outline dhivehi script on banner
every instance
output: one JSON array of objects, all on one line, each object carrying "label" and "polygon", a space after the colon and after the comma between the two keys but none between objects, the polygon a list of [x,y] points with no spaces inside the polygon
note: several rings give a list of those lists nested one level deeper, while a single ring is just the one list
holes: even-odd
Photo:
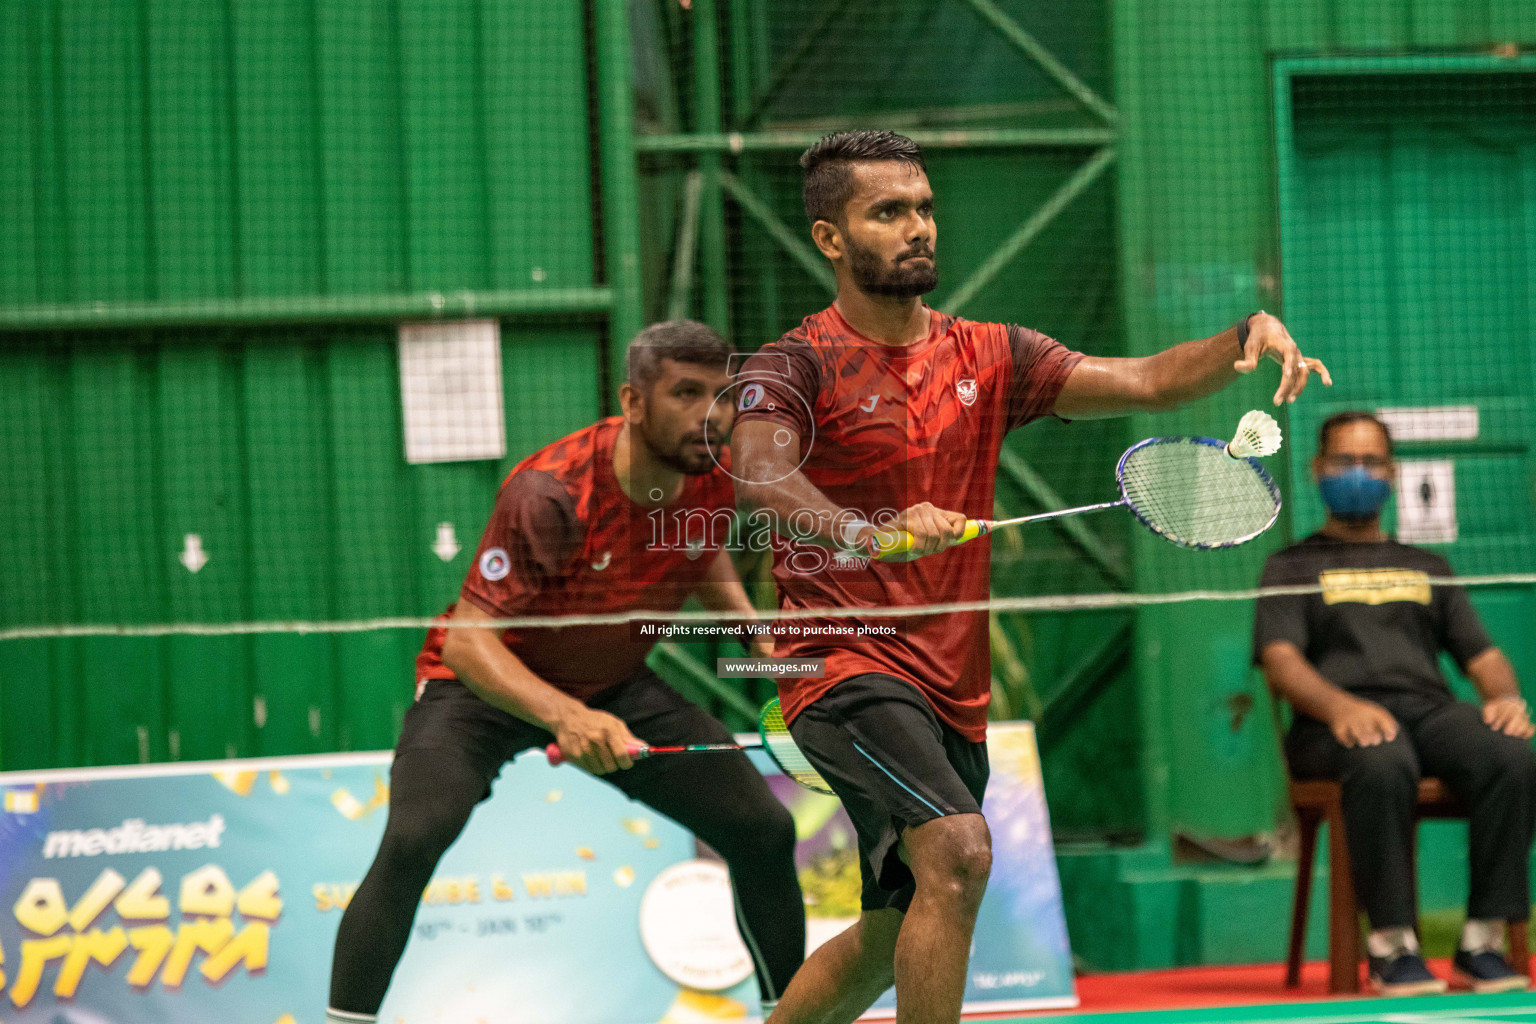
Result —
[{"label": "dhivehi script on banner", "polygon": [[[380,753],[0,775],[0,1020],[12,1024],[319,1024],[324,1013],[335,930],[377,847],[388,811],[389,754]],[[510,764],[423,892],[411,938],[380,1019],[407,1024],[669,1024],[759,1017],[752,961],[733,929],[728,875],[716,858],[678,825],[570,766],[554,768],[536,751]],[[1070,958],[1032,730],[1025,725],[993,728],[993,775],[985,805],[994,836],[994,871],[978,924],[966,1004],[973,1009],[1074,1005]],[[796,818],[811,939],[822,942],[857,916],[858,866],[852,831],[835,799],[800,789],[753,754]],[[873,1013],[892,1012],[889,993]]]}]

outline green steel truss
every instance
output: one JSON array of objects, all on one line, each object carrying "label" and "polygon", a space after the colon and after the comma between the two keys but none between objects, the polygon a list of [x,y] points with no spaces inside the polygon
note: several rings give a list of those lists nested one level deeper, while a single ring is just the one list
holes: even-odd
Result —
[{"label": "green steel truss", "polygon": [[[779,63],[733,130],[723,129],[718,0],[692,0],[694,129],[690,132],[632,136],[635,154],[683,154],[694,160],[684,193],[667,307],[670,316],[686,312],[695,262],[702,269],[702,318],[718,329],[727,330],[727,293],[723,202],[727,197],[763,228],[785,254],[833,294],[835,288],[830,270],[800,234],[790,229],[748,185],[723,168],[725,159],[747,153],[803,150],[820,138],[824,131],[760,129],[762,115],[835,21],[853,14],[866,0],[841,0],[829,4]],[[937,305],[957,314],[1113,163],[1119,115],[1113,106],[1082,81],[991,0],[951,0],[967,8],[1045,74],[1098,124],[1086,127],[1046,128],[974,128],[907,131],[908,135],[926,149],[1082,147],[1090,152],[1081,167],[1016,228],[972,274]],[[894,118],[895,112],[860,117],[861,125],[877,125]]]}]

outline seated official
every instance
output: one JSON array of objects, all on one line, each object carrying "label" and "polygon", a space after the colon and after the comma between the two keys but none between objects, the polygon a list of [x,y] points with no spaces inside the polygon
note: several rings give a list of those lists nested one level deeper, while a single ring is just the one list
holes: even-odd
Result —
[{"label": "seated official", "polygon": [[[1254,651],[1272,689],[1297,711],[1284,747],[1293,777],[1339,781],[1355,889],[1370,920],[1369,944],[1371,985],[1385,996],[1444,991],[1446,984],[1429,972],[1418,949],[1412,863],[1418,783],[1423,775],[1440,778],[1470,809],[1468,915],[1454,963],[1455,980],[1481,992],[1526,988],[1529,980],[1513,970],[1501,951],[1506,922],[1527,920],[1530,908],[1528,869],[1536,811],[1536,757],[1529,742],[1533,728],[1510,663],[1485,632],[1463,588],[1429,584],[1453,574],[1443,557],[1388,539],[1379,526],[1395,469],[1387,427],[1368,413],[1347,411],[1325,421],[1312,468],[1329,514],[1321,531],[1269,557],[1261,584],[1322,586],[1322,593],[1262,598],[1257,604]],[[1482,708],[1455,700],[1437,664],[1441,650],[1450,653],[1482,698]]]}]

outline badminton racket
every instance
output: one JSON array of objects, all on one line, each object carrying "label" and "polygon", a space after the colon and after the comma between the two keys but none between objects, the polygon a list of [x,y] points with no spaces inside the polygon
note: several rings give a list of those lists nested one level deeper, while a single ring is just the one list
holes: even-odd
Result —
[{"label": "badminton racket", "polygon": [[[1151,437],[1132,446],[1120,458],[1116,472],[1119,500],[995,521],[970,519],[957,543],[967,542],[997,529],[1125,506],[1145,528],[1180,547],[1204,550],[1228,548],[1248,542],[1268,530],[1277,519],[1282,500],[1275,482],[1254,457],[1236,457],[1228,452],[1228,442],[1204,437]],[[877,530],[874,537],[875,558],[890,559],[911,551],[913,535],[901,530]]]},{"label": "badminton racket", "polygon": [[[762,746],[784,774],[805,788],[831,795],[832,790],[795,744],[784,719],[778,697],[765,704],[760,715],[759,728],[760,743],[750,746]],[[669,746],[630,745],[626,751],[631,758],[639,759],[668,754],[735,751],[750,749],[748,745],[725,743]],[[555,766],[568,761],[557,743],[551,743],[544,749],[550,764]]]}]

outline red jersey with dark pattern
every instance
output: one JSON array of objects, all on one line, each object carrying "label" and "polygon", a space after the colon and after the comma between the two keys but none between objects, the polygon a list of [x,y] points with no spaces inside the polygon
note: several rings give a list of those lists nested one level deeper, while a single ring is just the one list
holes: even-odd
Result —
[{"label": "red jersey with dark pattern", "polygon": [[[687,477],[680,498],[662,510],[639,506],[624,493],[613,470],[613,451],[624,421],[614,416],[554,442],[516,465],[504,482],[459,597],[495,617],[612,613],[636,610],[676,611],[702,580],[728,535],[735,504],[731,479],[720,467],[705,475]],[[630,624],[506,630],[501,637],[507,648],[544,681],[583,701],[639,671],[655,641],[637,639]],[[440,658],[447,630],[433,627],[416,662],[418,680],[454,677]]]},{"label": "red jersey with dark pattern", "polygon": [[[1009,325],[973,322],[932,311],[929,337],[906,347],[882,345],[858,334],[833,305],[748,359],[738,379],[738,422],[761,419],[782,424],[800,434],[801,472],[832,501],[876,523],[922,501],[978,519],[991,517],[999,450],[1008,431],[1051,412],[1068,375],[1082,357],[1040,333]],[[778,686],[788,720],[843,679],[877,671],[909,681],[923,693],[941,720],[972,741],[984,740],[991,679],[988,622],[983,612],[862,620],[865,626],[896,624],[896,635],[849,639],[840,637],[779,635],[777,656],[825,659],[825,678],[784,680]],[[905,564],[826,555],[805,545],[776,553],[775,571],[782,610],[906,606],[985,600],[989,594],[990,539],[985,537]]]}]

